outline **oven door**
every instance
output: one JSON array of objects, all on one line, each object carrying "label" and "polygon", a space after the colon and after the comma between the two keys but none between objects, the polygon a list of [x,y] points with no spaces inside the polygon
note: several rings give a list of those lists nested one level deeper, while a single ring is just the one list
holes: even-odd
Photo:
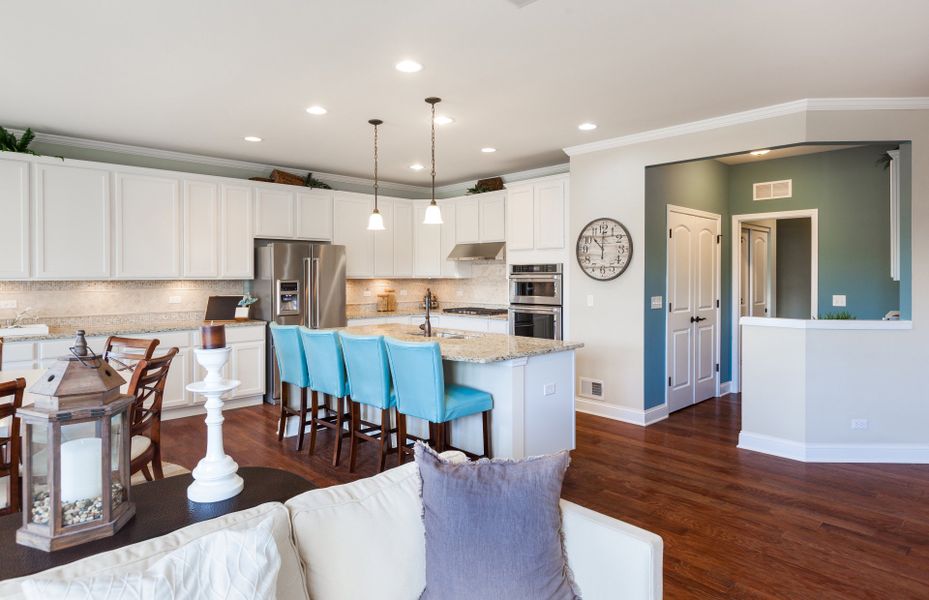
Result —
[{"label": "oven door", "polygon": [[530,306],[510,306],[508,313],[510,334],[516,336],[556,340],[562,340],[562,309],[558,307]]},{"label": "oven door", "polygon": [[530,274],[510,274],[510,303],[515,304],[524,304],[562,306],[562,275]]}]

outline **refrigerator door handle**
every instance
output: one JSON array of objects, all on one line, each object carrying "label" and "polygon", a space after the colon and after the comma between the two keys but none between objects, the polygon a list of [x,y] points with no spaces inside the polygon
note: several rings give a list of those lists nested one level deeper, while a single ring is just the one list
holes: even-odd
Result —
[{"label": "refrigerator door handle", "polygon": [[320,320],[320,303],[319,280],[319,264],[320,260],[317,256],[311,259],[311,274],[313,301],[312,305],[313,315],[313,321],[311,324],[311,328],[319,328]]}]

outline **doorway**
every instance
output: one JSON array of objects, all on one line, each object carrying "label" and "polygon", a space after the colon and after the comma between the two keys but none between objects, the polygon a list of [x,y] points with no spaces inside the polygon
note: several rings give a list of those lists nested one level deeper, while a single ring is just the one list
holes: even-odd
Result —
[{"label": "doorway", "polygon": [[776,252],[773,246],[776,239],[776,221],[771,222],[747,222],[743,224],[740,236],[740,316],[770,317],[775,315],[776,259]]},{"label": "doorway", "polygon": [[667,402],[670,413],[719,395],[719,348],[720,244],[721,215],[669,205],[667,215],[668,230],[667,273],[668,310],[667,314],[666,369],[668,376]]}]

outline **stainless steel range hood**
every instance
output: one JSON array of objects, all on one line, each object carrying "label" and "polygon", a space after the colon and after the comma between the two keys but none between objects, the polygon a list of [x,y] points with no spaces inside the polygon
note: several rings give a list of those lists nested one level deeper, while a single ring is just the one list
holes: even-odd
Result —
[{"label": "stainless steel range hood", "polygon": [[502,259],[505,246],[505,242],[487,242],[485,243],[465,243],[457,244],[452,250],[448,256],[448,260],[455,260],[459,261],[470,260],[497,260]]}]

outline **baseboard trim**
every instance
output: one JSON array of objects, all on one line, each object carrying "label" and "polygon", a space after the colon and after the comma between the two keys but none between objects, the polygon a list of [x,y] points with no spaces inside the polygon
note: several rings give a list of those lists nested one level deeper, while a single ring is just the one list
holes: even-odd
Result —
[{"label": "baseboard trim", "polygon": [[668,414],[667,403],[646,410],[630,408],[592,399],[577,397],[575,403],[576,411],[641,426],[647,426],[667,418]]},{"label": "baseboard trim", "polygon": [[802,462],[815,463],[885,463],[908,464],[929,464],[929,444],[886,444],[804,443],[768,435],[742,431],[739,436],[738,448],[764,453]]},{"label": "baseboard trim", "polygon": [[[207,414],[205,408],[201,404],[195,406],[179,407],[162,410],[162,420],[169,420]],[[223,411],[233,410],[246,407],[260,405],[263,401],[263,396],[256,396],[224,401]]]},{"label": "baseboard trim", "polygon": [[720,384],[718,397],[721,397],[732,393],[731,386],[731,381],[727,381]]}]

